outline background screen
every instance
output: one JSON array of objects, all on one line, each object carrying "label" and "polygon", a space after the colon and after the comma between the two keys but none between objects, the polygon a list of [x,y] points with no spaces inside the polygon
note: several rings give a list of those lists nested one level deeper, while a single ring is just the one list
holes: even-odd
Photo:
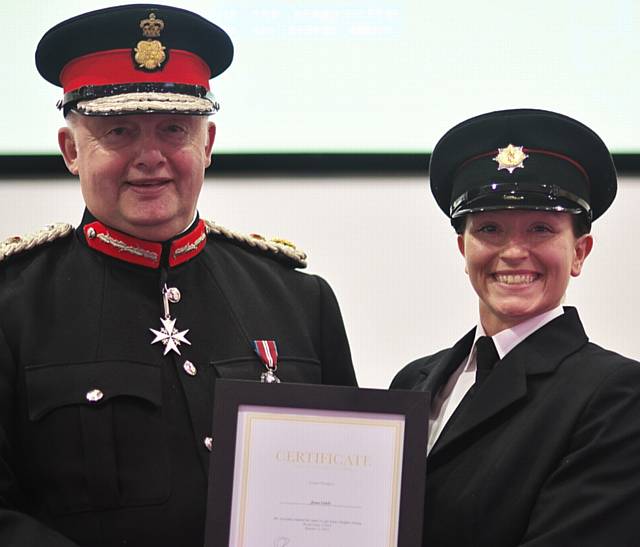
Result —
[{"label": "background screen", "polygon": [[[558,111],[581,120],[598,132],[614,153],[640,153],[638,92],[640,88],[640,2],[633,0],[592,1],[588,0],[540,0],[536,2],[479,2],[475,0],[440,2],[421,0],[325,0],[321,2],[286,0],[180,0],[180,7],[196,11],[228,31],[235,45],[235,58],[230,68],[212,82],[212,89],[223,107],[215,119],[218,128],[216,151],[230,153],[415,153],[430,152],[438,138],[451,126],[468,117],[491,110],[515,107],[537,107]],[[3,28],[0,38],[4,75],[0,82],[4,131],[0,132],[0,155],[57,154],[55,131],[63,120],[55,105],[62,92],[39,77],[34,64],[35,45],[46,30],[63,19],[120,2],[85,0],[31,0],[3,3],[1,9]]]}]

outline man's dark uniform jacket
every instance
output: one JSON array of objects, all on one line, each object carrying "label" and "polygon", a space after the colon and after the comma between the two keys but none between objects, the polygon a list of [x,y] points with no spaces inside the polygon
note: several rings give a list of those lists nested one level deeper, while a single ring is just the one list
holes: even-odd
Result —
[{"label": "man's dark uniform jacket", "polygon": [[[85,215],[81,228],[44,245],[5,257],[0,264],[0,545],[25,547],[100,546],[203,546],[204,517],[212,423],[212,393],[216,377],[258,380],[265,368],[251,346],[254,340],[275,340],[279,353],[277,376],[284,382],[298,382],[355,385],[355,378],[341,316],[333,292],[322,278],[298,272],[274,254],[256,249],[228,237],[230,232],[210,230],[207,238],[203,221],[196,221],[188,233],[162,245],[155,255]],[[191,345],[179,344],[180,355],[171,350],[165,357],[162,343],[151,344],[164,316],[161,290],[165,283],[180,290],[180,302],[170,304],[170,314]]]},{"label": "man's dark uniform jacket", "polygon": [[[428,456],[425,509],[424,544],[433,547],[637,547],[640,543],[640,364],[589,342],[575,309],[565,307],[565,313],[529,336],[499,361],[481,387],[457,408]],[[418,360],[401,370],[390,387],[436,392],[470,353],[475,331],[471,331],[452,348]]]}]

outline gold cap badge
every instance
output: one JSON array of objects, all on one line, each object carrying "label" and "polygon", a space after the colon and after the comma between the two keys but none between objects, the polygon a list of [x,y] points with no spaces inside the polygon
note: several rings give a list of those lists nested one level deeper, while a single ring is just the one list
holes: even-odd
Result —
[{"label": "gold cap badge", "polygon": [[140,28],[142,29],[143,35],[147,38],[159,37],[161,32],[164,28],[164,20],[158,19],[154,13],[151,13],[148,19],[143,19],[140,23]]},{"label": "gold cap badge", "polygon": [[165,48],[159,40],[151,39],[159,37],[161,32],[164,28],[164,21],[157,18],[155,14],[151,13],[148,19],[141,20],[139,25],[146,40],[140,40],[134,50],[134,59],[137,64],[138,68],[149,71],[153,71],[159,69],[166,58]]},{"label": "gold cap badge", "polygon": [[498,154],[492,159],[498,163],[498,170],[507,169],[511,175],[516,168],[524,168],[523,161],[529,157],[523,150],[524,146],[514,146],[513,144],[509,144],[506,148],[498,148]]}]

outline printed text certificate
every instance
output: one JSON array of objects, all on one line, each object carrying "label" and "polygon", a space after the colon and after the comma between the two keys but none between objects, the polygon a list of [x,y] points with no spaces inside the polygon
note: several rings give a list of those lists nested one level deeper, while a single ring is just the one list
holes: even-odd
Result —
[{"label": "printed text certificate", "polygon": [[231,517],[230,546],[251,547],[257,545],[272,547],[302,547],[366,545],[370,547],[395,547],[397,543],[404,426],[404,416],[379,414],[248,406],[240,406],[238,417]]}]

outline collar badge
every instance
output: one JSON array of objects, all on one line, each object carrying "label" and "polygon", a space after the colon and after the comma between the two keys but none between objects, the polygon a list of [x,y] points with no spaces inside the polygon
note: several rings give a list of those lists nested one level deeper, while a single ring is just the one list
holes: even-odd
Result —
[{"label": "collar badge", "polygon": [[152,39],[158,38],[165,25],[163,20],[156,17],[155,13],[151,13],[148,19],[141,20],[139,25],[146,40],[140,40],[133,51],[134,61],[139,69],[147,71],[153,71],[158,70],[167,58],[166,49],[159,40]]},{"label": "collar badge", "polygon": [[492,159],[498,163],[498,170],[506,169],[511,174],[516,168],[524,168],[523,161],[529,157],[523,150],[524,146],[514,146],[513,144],[509,144],[506,148],[498,148],[498,154]]}]

